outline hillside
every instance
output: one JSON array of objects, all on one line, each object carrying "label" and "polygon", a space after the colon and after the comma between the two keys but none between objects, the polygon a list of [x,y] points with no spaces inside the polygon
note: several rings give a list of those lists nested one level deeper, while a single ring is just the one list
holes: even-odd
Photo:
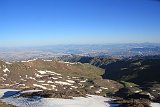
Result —
[{"label": "hillside", "polygon": [[[68,94],[71,94],[71,96],[79,96],[87,94],[92,94],[105,95],[107,91],[108,92],[113,92],[119,89],[121,85],[118,83],[114,81],[110,80],[103,80],[101,76],[103,73],[104,75],[104,70],[100,68],[98,68],[89,64],[73,63],[66,62],[60,61],[45,60],[39,59],[33,59],[33,60],[14,62],[10,63],[1,61],[0,64],[0,87],[2,88],[23,89],[29,88],[34,89],[53,90],[51,91],[68,92],[65,97],[69,96]],[[59,97],[61,96],[56,96]]]},{"label": "hillside", "polygon": [[120,58],[108,57],[99,56],[95,57],[83,56],[75,55],[71,54],[73,55],[67,55],[59,57],[58,60],[60,60],[70,62],[75,62],[86,63],[99,67],[103,69],[104,64],[105,65],[109,65],[107,64],[115,62],[119,60],[120,60]]},{"label": "hillside", "polygon": [[[148,56],[146,57],[137,57],[129,58],[117,61],[113,63],[111,63],[106,66],[104,66],[105,68],[105,72],[102,77],[105,79],[109,79],[117,81],[123,84],[127,88],[129,88],[125,91],[128,93],[132,93],[135,89],[139,88],[139,91],[136,92],[147,93],[149,94],[147,95],[151,95],[154,100],[160,101],[160,77],[159,79],[160,73],[159,71],[160,67],[160,60],[159,56]],[[122,92],[121,90],[120,92]]]},{"label": "hillside", "polygon": [[115,80],[121,80],[131,82],[133,82],[140,85],[149,82],[160,82],[160,78],[159,77],[160,73],[158,69],[160,68],[160,59],[159,57],[155,58],[149,58],[143,57],[145,58],[133,59],[135,58],[121,60],[114,63],[112,63],[106,66],[106,71],[104,75],[103,74],[103,78],[107,78]]},{"label": "hillside", "polygon": [[96,66],[100,68],[105,69],[105,73],[101,76],[105,79],[109,79],[119,81],[124,81],[131,82],[135,83],[139,85],[142,85],[146,83],[153,82],[160,82],[160,77],[159,79],[160,73],[158,69],[160,68],[160,56],[156,55],[158,56],[136,56],[128,58],[121,59],[113,58],[108,58],[92,57],[74,56],[70,58],[64,58],[63,56],[62,60],[74,62],[88,63],[92,65]]},{"label": "hillside", "polygon": [[[148,107],[151,101],[159,101],[160,86],[159,73],[156,69],[159,69],[160,56],[136,57],[121,59],[113,58],[91,57],[84,57],[80,56],[66,57],[67,56],[54,60],[35,59],[23,61],[8,62],[0,61],[0,89],[14,89],[19,90],[17,96],[21,98],[28,98],[36,96],[40,96],[42,98],[58,98],[71,99],[75,97],[87,97],[87,95],[98,95],[112,97],[116,98],[118,102],[111,102],[114,103],[119,104],[123,106],[128,106],[127,104],[132,105],[129,107],[141,105]],[[0,106],[6,104],[1,101]],[[6,107],[13,106],[7,104]],[[138,99],[135,97],[138,96]],[[133,101],[137,103],[133,103]]]},{"label": "hillside", "polygon": [[[123,98],[127,97],[131,97],[129,96],[136,93],[142,94],[142,96],[140,94],[139,98],[142,97],[144,95],[149,95],[150,97],[151,98],[157,101],[160,101],[160,78],[159,79],[160,73],[159,71],[160,67],[160,56],[156,55],[154,56],[136,56],[128,58],[121,59],[111,58],[107,58],[89,57],[83,57],[77,56],[79,57],[74,56],[77,62],[86,63],[88,63],[103,69],[105,70],[105,73],[102,75],[103,79],[107,79],[114,80],[122,84],[124,86],[120,90],[115,93],[115,96],[119,96]],[[76,61],[71,58],[69,61]]]}]

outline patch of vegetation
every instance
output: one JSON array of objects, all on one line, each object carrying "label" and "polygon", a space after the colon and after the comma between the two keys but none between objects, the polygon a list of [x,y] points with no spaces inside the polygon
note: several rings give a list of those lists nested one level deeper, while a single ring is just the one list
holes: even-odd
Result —
[{"label": "patch of vegetation", "polygon": [[120,80],[121,85],[122,83],[125,88],[131,87],[135,87],[140,86],[136,84],[131,82],[121,81]]}]

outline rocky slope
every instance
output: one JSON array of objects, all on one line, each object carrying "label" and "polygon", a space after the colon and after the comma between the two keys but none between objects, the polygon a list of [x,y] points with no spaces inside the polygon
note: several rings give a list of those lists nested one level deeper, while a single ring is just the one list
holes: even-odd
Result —
[{"label": "rocky slope", "polygon": [[0,88],[4,88],[23,89],[31,88],[34,89],[38,89],[49,90],[54,91],[65,92],[64,95],[67,94],[66,96],[70,96],[68,94],[72,96],[79,96],[87,94],[92,94],[105,95],[107,91],[108,92],[113,92],[118,90],[121,86],[119,83],[111,80],[106,80],[102,79],[101,75],[104,73],[104,70],[91,65],[90,64],[72,63],[60,61],[45,60],[39,59],[33,59],[33,60],[14,62],[10,63],[1,61],[0,64]]},{"label": "rocky slope", "polygon": [[[87,94],[96,95],[105,95],[119,99],[117,102],[112,102],[120,104],[123,106],[127,104],[132,106],[143,105],[149,105],[150,101],[159,101],[160,97],[160,89],[159,70],[158,72],[160,61],[160,56],[140,57],[135,57],[123,59],[112,58],[92,57],[87,57],[75,56],[73,57],[64,57],[57,60],[52,60],[36,59],[24,61],[8,62],[0,61],[0,88],[9,88],[21,90],[23,91],[28,90],[33,90],[38,89],[43,91],[31,93],[26,93],[21,95],[21,97],[41,96],[47,98],[69,98],[83,96],[84,98]],[[58,61],[62,59],[64,61]]]},{"label": "rocky slope", "polygon": [[[86,57],[82,57],[78,56],[79,57],[74,56],[77,62],[86,63],[88,63],[104,69],[105,69],[105,73],[102,75],[103,79],[109,79],[114,80],[122,84],[123,86],[123,88],[122,88],[113,95],[114,96],[124,99],[119,101],[123,103],[126,101],[128,102],[131,101],[131,103],[133,98],[134,100],[138,93],[138,99],[144,98],[147,99],[154,101],[160,102],[160,77],[159,79],[160,73],[159,71],[160,67],[160,56],[157,55],[153,56],[136,56],[128,58],[121,59],[113,58]],[[69,61],[76,61],[71,59],[70,57]],[[148,103],[148,100],[146,100],[146,103]],[[136,103],[137,101],[137,99],[136,98]],[[142,102],[140,101],[138,101],[138,102]]]}]

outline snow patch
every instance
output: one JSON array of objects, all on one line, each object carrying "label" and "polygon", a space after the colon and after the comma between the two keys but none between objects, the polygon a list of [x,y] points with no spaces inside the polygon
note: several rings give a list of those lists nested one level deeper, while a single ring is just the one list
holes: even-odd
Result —
[{"label": "snow patch", "polygon": [[47,86],[50,84],[41,84]]},{"label": "snow patch", "polygon": [[44,90],[27,90],[25,91],[20,92],[23,93],[30,93],[42,91]]},{"label": "snow patch", "polygon": [[74,79],[78,79],[80,77],[71,77]]},{"label": "snow patch", "polygon": [[71,80],[65,80],[70,83],[75,83],[75,81]]},{"label": "snow patch", "polygon": [[40,73],[40,74],[44,74],[48,73],[53,75],[57,75],[60,76],[61,74],[55,72],[49,71],[36,71]]},{"label": "snow patch", "polygon": [[18,91],[19,93],[19,90],[7,89],[0,89],[0,98],[8,97],[13,95],[17,93]]},{"label": "snow patch", "polygon": [[7,80],[5,78],[1,77],[2,80]]},{"label": "snow patch", "polygon": [[12,64],[13,63],[7,62],[4,63],[8,64]]},{"label": "snow patch", "polygon": [[46,83],[53,83],[55,82],[49,81]]},{"label": "snow patch", "polygon": [[27,79],[36,80],[35,78],[31,77],[30,77]]},{"label": "snow patch", "polygon": [[38,81],[36,81],[42,83],[46,81],[40,80]]},{"label": "snow patch", "polygon": [[7,68],[6,68],[2,71],[6,73],[8,71],[9,72],[11,71]]},{"label": "snow patch", "polygon": [[57,81],[55,81],[55,82],[56,84],[67,85],[73,85],[67,82]]},{"label": "snow patch", "polygon": [[90,88],[93,88],[95,86],[90,86]]},{"label": "snow patch", "polygon": [[19,79],[22,81],[28,81],[23,79],[23,78]]},{"label": "snow patch", "polygon": [[104,87],[100,87],[101,89],[108,90],[108,88]]},{"label": "snow patch", "polygon": [[46,72],[44,71],[36,71],[39,72],[41,74],[46,74]]},{"label": "snow patch", "polygon": [[2,85],[9,86],[10,86],[10,84],[4,84]]},{"label": "snow patch", "polygon": [[47,89],[47,88],[41,85],[35,84],[33,84],[33,86],[38,87],[43,89]]},{"label": "snow patch", "polygon": [[63,77],[59,76],[57,77],[60,79]]},{"label": "snow patch", "polygon": [[54,79],[55,80],[59,78],[51,77],[50,78],[50,79]]},{"label": "snow patch", "polygon": [[[5,102],[19,107],[108,107],[112,106],[113,107],[118,105],[112,105],[108,103],[107,102],[107,101],[111,101],[112,100],[111,98],[107,98],[100,96],[92,95],[88,95],[88,97],[73,97],[73,99],[69,99],[53,98],[47,98],[37,97],[39,96],[31,98],[17,97],[19,98],[15,97],[12,97],[12,95],[17,93],[18,92],[20,91],[7,89],[2,90],[4,89],[0,90],[0,96],[3,97],[6,92],[12,92],[7,96],[11,96],[3,99],[1,99]],[[23,91],[22,93],[33,92],[37,92],[37,90],[26,90],[28,91]],[[21,92],[17,94],[21,95],[19,94],[21,94]]]},{"label": "snow patch", "polygon": [[44,61],[51,62],[53,60],[42,60]]},{"label": "snow patch", "polygon": [[39,78],[44,76],[38,75],[40,74],[35,73],[35,75],[38,79]]},{"label": "snow patch", "polygon": [[73,88],[77,89],[79,87],[75,86],[70,86]]},{"label": "snow patch", "polygon": [[38,59],[31,59],[33,60],[21,61],[22,62],[31,62],[36,60]]},{"label": "snow patch", "polygon": [[83,83],[86,82],[87,82],[88,79],[85,80],[79,82]]},{"label": "snow patch", "polygon": [[7,77],[9,75],[6,74],[4,74],[2,75]]},{"label": "snow patch", "polygon": [[153,107],[160,107],[160,103],[151,103],[150,106]]}]

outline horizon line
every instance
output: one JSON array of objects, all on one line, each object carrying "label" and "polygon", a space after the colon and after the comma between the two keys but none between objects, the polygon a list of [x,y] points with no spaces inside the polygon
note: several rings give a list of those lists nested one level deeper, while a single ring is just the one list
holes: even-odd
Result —
[{"label": "horizon line", "polygon": [[55,44],[41,45],[31,45],[17,46],[0,46],[0,48],[30,48],[43,47],[57,46],[61,46],[74,45],[76,46],[81,45],[79,46],[88,45],[114,45],[127,44],[160,44],[160,42],[133,42],[129,43],[125,42],[127,43],[87,43],[79,44],[81,43],[74,44],[76,43],[70,44]]}]

